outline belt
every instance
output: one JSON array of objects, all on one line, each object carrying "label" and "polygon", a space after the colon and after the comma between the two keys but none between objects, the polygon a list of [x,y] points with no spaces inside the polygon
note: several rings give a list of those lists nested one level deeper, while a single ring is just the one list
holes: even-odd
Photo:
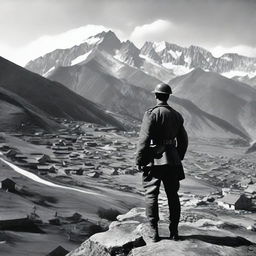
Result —
[{"label": "belt", "polygon": [[155,145],[176,145],[176,140],[174,139],[169,139],[167,140],[152,140],[154,146]]}]

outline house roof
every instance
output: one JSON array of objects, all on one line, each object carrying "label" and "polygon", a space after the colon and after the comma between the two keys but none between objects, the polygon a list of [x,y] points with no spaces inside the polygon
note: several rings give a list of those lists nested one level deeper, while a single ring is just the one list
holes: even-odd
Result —
[{"label": "house roof", "polygon": [[221,199],[219,200],[221,201],[228,204],[234,205],[238,200],[241,196],[240,194],[228,194]]},{"label": "house roof", "polygon": [[9,149],[6,153],[7,157],[9,155],[14,155],[18,154],[18,151],[14,149]]},{"label": "house roof", "polygon": [[38,160],[34,159],[33,159],[27,158],[29,159],[24,159],[25,162],[29,164],[39,164]]},{"label": "house roof", "polygon": [[61,246],[59,246],[56,248],[48,254],[46,255],[49,256],[64,256],[68,253],[70,252],[68,251]]},{"label": "house roof", "polygon": [[20,154],[16,154],[16,156],[14,157],[19,158],[27,158],[28,156],[29,155]]},{"label": "house roof", "polygon": [[250,184],[247,188],[246,190],[245,188],[245,192],[250,193],[256,193],[256,183],[251,185]]},{"label": "house roof", "polygon": [[36,158],[37,159],[50,159],[50,157],[48,155],[44,154],[39,154],[41,155],[37,155]]},{"label": "house roof", "polygon": [[55,171],[55,167],[52,165],[37,165],[37,169],[40,170],[48,170],[52,169],[53,170],[54,169]]},{"label": "house roof", "polygon": [[14,181],[8,178],[5,179],[1,181],[3,183],[16,184]]}]

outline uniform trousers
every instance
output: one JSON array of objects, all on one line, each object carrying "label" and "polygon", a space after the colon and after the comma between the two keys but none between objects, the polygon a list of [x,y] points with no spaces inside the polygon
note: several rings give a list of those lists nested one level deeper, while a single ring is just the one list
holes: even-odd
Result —
[{"label": "uniform trousers", "polygon": [[181,210],[178,192],[180,186],[179,181],[178,174],[175,166],[165,165],[157,165],[159,166],[144,167],[143,172],[143,181],[142,181],[145,192],[146,214],[148,219],[151,224],[156,224],[159,220],[158,198],[160,185],[162,180],[164,187],[167,196],[169,209],[170,231],[173,235],[174,234],[178,233],[178,225],[180,217],[180,212]]}]

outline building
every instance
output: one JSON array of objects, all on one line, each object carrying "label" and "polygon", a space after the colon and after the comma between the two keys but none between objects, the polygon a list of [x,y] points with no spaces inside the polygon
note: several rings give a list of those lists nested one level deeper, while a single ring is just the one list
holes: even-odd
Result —
[{"label": "building", "polygon": [[225,195],[223,198],[218,201],[218,205],[223,207],[227,209],[234,210],[249,210],[251,207],[252,203],[251,199],[247,197],[243,194],[230,194],[232,193]]},{"label": "building", "polygon": [[21,154],[16,154],[15,157],[16,160],[21,161],[25,161],[23,160],[28,158],[28,156],[27,155]]},{"label": "building", "polygon": [[9,150],[4,154],[8,157],[13,157],[17,155],[18,153],[15,149],[11,149]]},{"label": "building", "polygon": [[73,143],[76,142],[77,138],[77,136],[75,135],[59,135],[59,138],[62,139],[73,142]]},{"label": "building", "polygon": [[84,169],[80,168],[81,169],[76,170],[76,173],[75,171],[76,175],[83,175]]},{"label": "building", "polygon": [[5,151],[7,151],[11,149],[12,148],[8,145],[4,144],[0,146],[0,150]]},{"label": "building", "polygon": [[11,192],[15,192],[17,190],[15,189],[16,183],[14,181],[8,178],[6,179],[4,179],[1,183],[1,188],[4,190]]},{"label": "building", "polygon": [[240,186],[243,188],[247,188],[249,185],[253,184],[252,179],[250,178],[244,178],[246,179],[242,179],[240,182]]},{"label": "building", "polygon": [[28,158],[23,160],[26,164],[26,166],[33,168],[34,168],[38,167],[36,166],[40,164],[36,159],[32,158]]},{"label": "building", "polygon": [[51,160],[51,159],[48,155],[42,154],[44,155],[38,155],[36,158],[37,161],[41,164],[45,164],[46,162],[50,162]]},{"label": "building", "polygon": [[92,178],[99,178],[101,174],[102,173],[96,172],[93,172],[89,173],[86,175]]},{"label": "building", "polygon": [[49,256],[64,256],[68,254],[70,252],[68,251],[61,246],[59,246],[56,248],[48,254],[46,255]]},{"label": "building", "polygon": [[44,173],[54,173],[56,172],[56,168],[52,165],[37,165],[37,168],[40,174],[41,172]]},{"label": "building", "polygon": [[250,184],[247,188],[246,190],[245,188],[245,193],[249,195],[251,196],[249,197],[256,198],[256,183],[251,185]]}]

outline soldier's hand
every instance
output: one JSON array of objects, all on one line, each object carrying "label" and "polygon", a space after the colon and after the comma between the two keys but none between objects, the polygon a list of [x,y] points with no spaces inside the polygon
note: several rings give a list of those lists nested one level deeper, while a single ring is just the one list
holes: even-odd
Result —
[{"label": "soldier's hand", "polygon": [[139,165],[138,166],[138,170],[139,172],[143,172],[143,166]]}]

